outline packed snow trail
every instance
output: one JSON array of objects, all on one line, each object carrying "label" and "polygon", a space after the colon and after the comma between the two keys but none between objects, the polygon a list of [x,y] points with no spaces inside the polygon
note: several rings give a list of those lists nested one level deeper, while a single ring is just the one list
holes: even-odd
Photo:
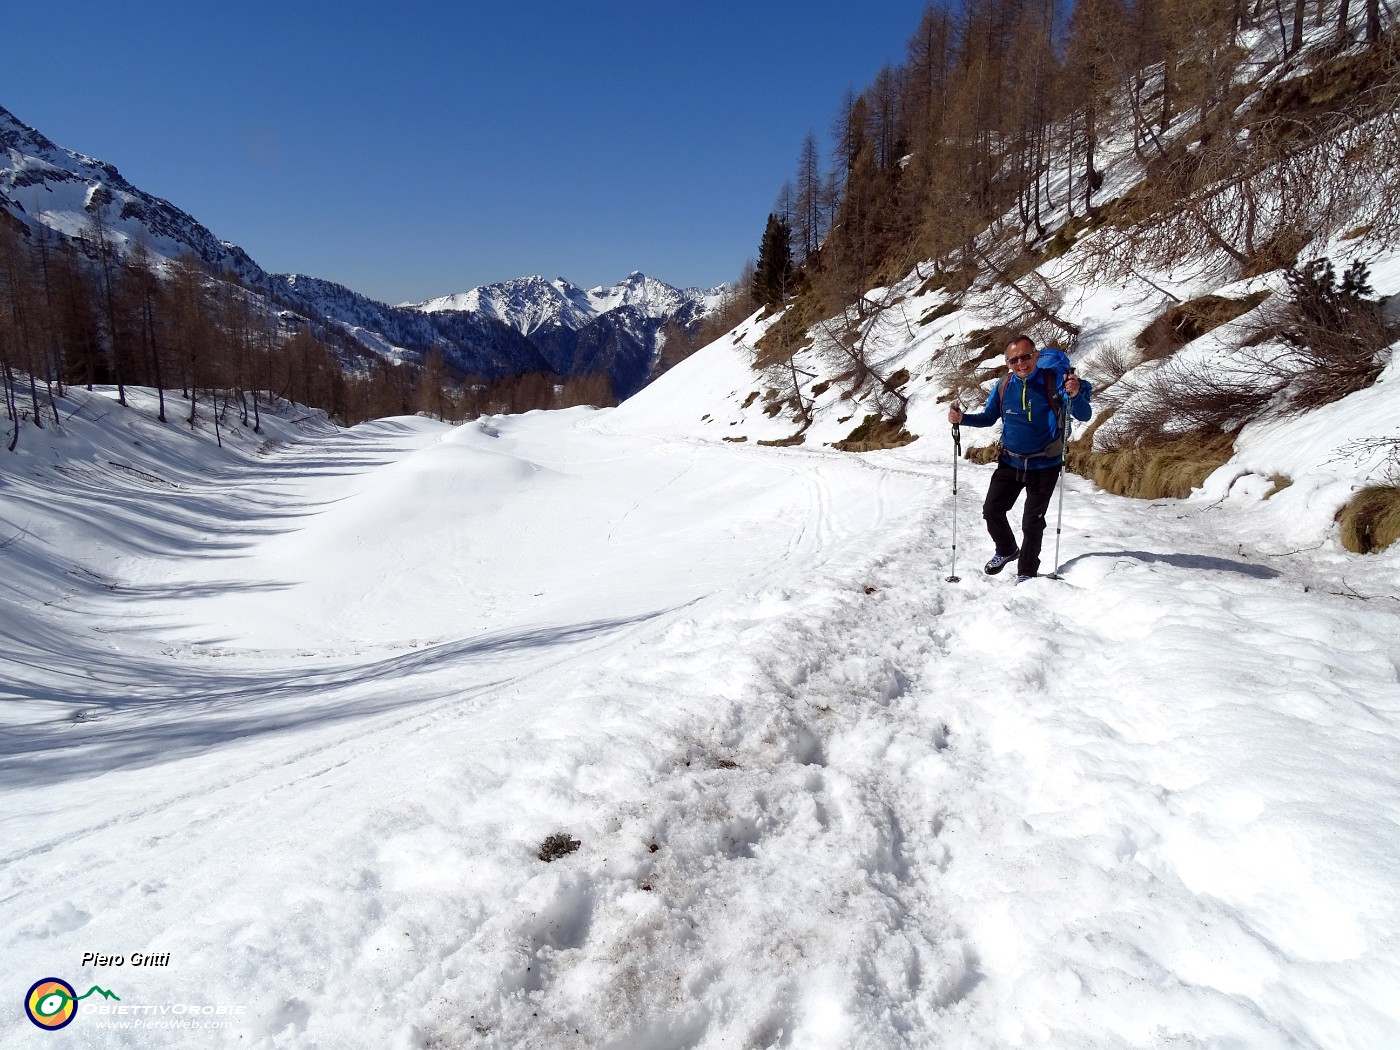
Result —
[{"label": "packed snow trail", "polygon": [[[1377,1047],[1400,1044],[1399,834],[1400,609],[1384,576],[1343,576],[1337,554],[1274,552],[1238,507],[1113,499],[1069,479],[1064,583],[987,578],[970,569],[947,585],[948,462],[930,448],[859,457],[609,433],[610,416],[574,412],[462,427],[396,420],[297,441],[203,488],[190,477],[176,493],[104,475],[105,504],[77,499],[45,516],[51,480],[6,477],[5,536],[22,504],[30,531],[2,553],[15,575],[7,631],[1,949],[13,998],[44,975],[113,988],[127,1005],[236,1004],[231,1028],[198,1032],[200,1044],[278,1047]],[[61,1038],[89,1047],[191,1042],[188,1031],[119,1029],[89,999]],[[171,953],[167,969],[79,967],[84,951]],[[963,549],[974,551],[985,469],[964,467]],[[581,840],[579,851],[545,865],[534,852],[555,831]],[[57,572],[63,595],[40,593],[65,558],[104,582]],[[20,1017],[0,1045],[34,1045]]]}]

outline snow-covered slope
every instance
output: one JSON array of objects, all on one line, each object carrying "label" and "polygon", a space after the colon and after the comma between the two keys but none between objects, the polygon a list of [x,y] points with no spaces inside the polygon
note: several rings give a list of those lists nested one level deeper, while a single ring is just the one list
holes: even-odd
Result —
[{"label": "snow-covered slope", "polygon": [[[50,975],[88,993],[63,1037],[75,1046],[336,1046],[631,1047],[1301,1047],[1364,1050],[1400,1043],[1400,921],[1392,905],[1400,871],[1399,557],[1281,549],[1260,500],[1129,502],[1069,481],[1062,583],[948,574],[955,501],[948,444],[929,441],[870,456],[705,440],[663,423],[679,385],[726,391],[743,376],[723,343],[692,357],[623,408],[492,419],[454,429],[420,419],[385,420],[339,433],[314,420],[268,419],[268,441],[236,429],[219,451],[208,435],[158,425],[138,392],[129,411],[80,390],[62,404],[63,431],[25,432],[19,455],[0,455],[0,692],[0,980],[15,996]],[[989,469],[963,465],[962,527],[969,530]],[[19,1017],[0,1031],[5,1048],[44,1039]],[[537,852],[556,833],[579,847],[549,864]],[[88,951],[123,956],[123,964],[83,962]]]}]

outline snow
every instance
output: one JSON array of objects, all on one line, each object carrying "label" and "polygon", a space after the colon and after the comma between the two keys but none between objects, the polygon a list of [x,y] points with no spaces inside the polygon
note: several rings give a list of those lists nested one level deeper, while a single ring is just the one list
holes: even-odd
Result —
[{"label": "snow", "polygon": [[395,345],[379,333],[359,325],[342,322],[335,322],[344,331],[380,357],[389,362],[397,365],[410,361],[416,356],[414,352]]},{"label": "snow", "polygon": [[[959,1047],[1373,1050],[1400,1044],[1400,549],[1361,557],[1341,548],[1334,517],[1359,486],[1395,479],[1395,461],[1358,443],[1400,436],[1394,347],[1377,384],[1310,413],[1246,426],[1230,459],[1187,500],[1127,501],[1067,476],[1062,535],[1045,546],[1065,578],[1017,584],[977,571],[988,548],[977,512],[991,469],[964,463],[955,499],[945,410],[967,336],[1005,321],[1005,293],[984,283],[954,305],[918,271],[866,297],[881,306],[858,327],[882,374],[908,368],[908,447],[851,457],[828,448],[879,406],[831,379],[848,367],[822,339],[798,355],[814,417],[799,447],[761,447],[798,430],[792,414],[764,407],[783,377],[752,370],[756,344],[776,317],[752,317],[615,410],[535,413],[450,427],[417,417],[338,430],[315,414],[269,413],[264,434],[156,424],[149,394],[71,393],[61,431],[24,428],[17,455],[0,457],[0,983],[16,997],[45,975],[116,991],[120,1002],[87,998],[63,1037],[79,1048],[185,1043],[193,1004],[199,1044],[253,1047]],[[1039,267],[1083,333],[1075,354],[1084,373],[1178,299],[1278,287],[1276,275],[1224,286],[1205,260],[1104,282],[1079,246]],[[609,290],[527,278],[499,292],[546,284],[564,311],[655,299],[639,273]],[[1363,256],[1394,317],[1400,257],[1361,237],[1316,247],[1338,261]],[[1140,177],[1129,141],[1102,143],[1105,201]],[[1228,328],[1186,347],[1179,361],[1229,364]],[[537,851],[555,833],[581,844],[550,864]],[[34,1046],[29,1023],[15,1016],[0,1046]],[[124,954],[124,966],[84,965],[85,952]],[[168,967],[134,966],[134,953],[170,953]],[[961,583],[945,582],[956,527]]]},{"label": "snow", "polygon": [[[17,455],[0,457],[1,681],[0,958],[9,995],[48,975],[117,992],[120,1003],[88,998],[62,1037],[75,1047],[190,1043],[187,1031],[103,1026],[191,1019],[175,1006],[224,1007],[229,1028],[198,1031],[199,1045],[407,1047],[1377,1047],[1400,1044],[1400,774],[1400,555],[1350,556],[1313,517],[1310,550],[1290,552],[1278,531],[1289,493],[1139,502],[1067,479],[1062,582],[982,577],[976,507],[989,469],[962,465],[960,584],[946,584],[953,511],[946,440],[865,456],[722,441],[728,421],[697,406],[739,405],[755,382],[744,348],[766,322],[752,319],[617,410],[530,414],[451,427],[416,417],[341,430],[291,412],[266,416],[264,435],[158,425],[146,393],[121,410],[108,393],[72,392],[61,431],[24,428]],[[79,965],[84,952],[171,954],[167,968]],[[1339,403],[1372,420],[1396,384],[1388,382]],[[535,852],[555,832],[580,840],[578,851],[546,864]],[[1241,454],[1266,459],[1294,446],[1262,432]],[[0,1046],[34,1046],[28,1021],[0,1028]]]},{"label": "snow", "polygon": [[640,315],[650,318],[674,317],[689,303],[695,304],[702,315],[718,308],[726,292],[726,288],[678,290],[656,279],[634,272],[618,284],[584,290],[562,278],[550,280],[537,276],[514,279],[416,303],[401,304],[426,312],[453,311],[481,312],[511,326],[528,336],[545,327],[583,328],[603,315],[624,307],[634,307]]}]

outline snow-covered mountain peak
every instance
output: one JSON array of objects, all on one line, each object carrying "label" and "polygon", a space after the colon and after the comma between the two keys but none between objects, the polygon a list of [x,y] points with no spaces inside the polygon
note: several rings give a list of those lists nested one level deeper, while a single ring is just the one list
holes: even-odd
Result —
[{"label": "snow-covered mountain peak", "polygon": [[131,184],[112,164],[59,146],[0,106],[0,208],[32,230],[42,226],[69,238],[84,235],[100,212],[107,234],[119,249],[139,239],[157,256],[172,259],[190,251],[212,270],[233,272],[246,282],[255,280],[260,270],[239,246],[219,239],[187,213],[170,203]]},{"label": "snow-covered mountain peak", "polygon": [[527,335],[546,325],[577,329],[588,323],[596,315],[569,282],[559,279],[550,281],[537,274],[477,287],[464,292],[416,303],[403,304],[427,313],[450,311],[483,313],[505,323]]},{"label": "snow-covered mountain peak", "polygon": [[429,313],[448,311],[480,312],[493,317],[528,335],[543,327],[565,328],[578,331],[603,315],[624,307],[633,307],[648,320],[668,320],[682,314],[701,315],[712,308],[722,290],[679,289],[635,270],[616,284],[584,290],[561,276],[551,280],[538,275],[508,280],[421,302],[402,304]]},{"label": "snow-covered mountain peak", "polygon": [[10,154],[9,161],[15,171],[34,170],[47,167],[70,172],[83,172],[94,169],[119,182],[124,181],[112,165],[59,146],[36,129],[24,123],[7,110],[0,106],[0,147]]},{"label": "snow-covered mountain peak", "polygon": [[587,293],[591,302],[596,304],[601,313],[624,306],[637,306],[647,314],[675,312],[687,299],[693,296],[693,292],[682,292],[654,278],[650,278],[638,271],[634,271],[614,286],[589,289]]}]

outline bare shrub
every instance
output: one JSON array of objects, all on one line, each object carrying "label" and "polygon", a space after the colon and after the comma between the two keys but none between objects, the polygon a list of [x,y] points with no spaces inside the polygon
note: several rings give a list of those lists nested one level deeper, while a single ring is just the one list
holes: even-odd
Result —
[{"label": "bare shrub", "polygon": [[[1006,372],[1004,353],[1009,341],[1018,334],[1025,333],[1039,346],[1047,345],[1043,340],[1047,334],[1044,328],[1037,327],[1033,316],[1024,311],[989,329],[978,329],[968,333],[962,342],[949,350],[943,357],[953,365],[950,380],[959,402],[966,404],[981,404],[987,395],[982,387],[997,380]],[[993,309],[990,304],[985,309]]]},{"label": "bare shrub", "polygon": [[773,384],[765,393],[764,413],[771,418],[777,418],[783,411],[790,411],[804,428],[811,425],[811,410],[816,395],[809,389],[804,392],[804,384],[809,384],[815,374],[797,365],[797,354],[793,353],[785,361],[770,366],[762,372],[764,380]]},{"label": "bare shrub", "polygon": [[1231,373],[1173,364],[1156,369],[1143,378],[1126,377],[1104,398],[1105,406],[1122,409],[1098,439],[1099,447],[1110,450],[1143,445],[1158,445],[1192,432],[1233,434],[1271,405],[1282,382],[1265,383],[1251,371]]},{"label": "bare shrub", "polygon": [[846,312],[814,326],[811,331],[816,338],[815,349],[832,367],[843,369],[835,381],[846,387],[846,396],[854,400],[867,396],[881,415],[901,424],[906,417],[909,399],[892,377],[884,375],[873,359],[869,339],[889,306],[888,301],[872,304],[867,299],[870,320],[866,323]]},{"label": "bare shrub", "polygon": [[1065,320],[1058,314],[1064,303],[1063,293],[1055,287],[1042,275],[1032,270],[1018,276],[998,265],[990,255],[978,248],[975,243],[970,247],[986,268],[1001,280],[994,293],[1004,297],[1007,290],[1012,291],[1024,310],[1035,323],[1051,327],[1058,332],[1058,338],[1072,343],[1079,338],[1081,330],[1079,326]]},{"label": "bare shrub", "polygon": [[1271,323],[1288,352],[1257,356],[1257,366],[1286,380],[1289,405],[1304,411],[1317,408],[1371,385],[1384,367],[1381,352],[1395,339],[1395,330],[1386,324],[1378,300],[1372,297],[1368,268],[1360,261],[1353,262],[1338,283],[1332,261],[1322,257],[1285,273],[1290,295]]},{"label": "bare shrub", "polygon": [[[1287,272],[1288,293],[1263,312],[1242,344],[1242,351],[1229,360],[1198,365],[1175,358],[1139,376],[1130,371],[1101,395],[1101,406],[1117,412],[1110,425],[1103,426],[1081,470],[1112,491],[1143,490],[1142,474],[1164,472],[1161,464],[1149,470],[1146,460],[1163,449],[1193,444],[1212,451],[1201,462],[1206,464],[1247,423],[1266,414],[1312,410],[1372,384],[1383,366],[1384,350],[1397,334],[1385,324],[1378,300],[1372,299],[1366,265],[1354,262],[1339,282],[1329,260],[1319,259]],[[1207,296],[1167,311],[1136,339],[1148,358],[1175,351],[1175,345],[1242,314],[1263,300],[1261,295],[1240,299]],[[1147,490],[1172,490],[1181,484],[1146,485]],[[1099,454],[1120,458],[1098,462]]]},{"label": "bare shrub", "polygon": [[1350,442],[1338,449],[1335,459],[1343,458],[1357,460],[1379,458],[1378,468],[1382,471],[1381,476],[1392,485],[1400,486],[1400,437],[1375,436]]},{"label": "bare shrub", "polygon": [[1250,419],[1266,408],[1276,392],[1239,376],[1169,363],[1142,377],[1127,376],[1101,400],[1101,416],[1072,447],[1066,461],[1069,468],[1114,494],[1149,499],[1186,497],[1233,454],[1235,433]]},{"label": "bare shrub", "polygon": [[1150,378],[1147,395],[1160,414],[1155,430],[1160,433],[1187,431],[1214,431],[1233,434],[1267,408],[1274,398],[1276,390],[1267,383],[1244,381],[1239,377],[1213,371],[1179,368],[1170,371],[1160,370]]},{"label": "bare shrub", "polygon": [[1107,389],[1120,381],[1124,376],[1141,362],[1140,355],[1122,343],[1113,343],[1102,347],[1095,353],[1093,371],[1087,375],[1094,385],[1094,393],[1101,397]]},{"label": "bare shrub", "polygon": [[[1185,496],[1232,455],[1234,436],[1250,421],[1270,413],[1313,409],[1370,385],[1382,369],[1383,352],[1396,334],[1385,325],[1378,300],[1373,300],[1365,266],[1356,262],[1338,282],[1332,264],[1323,258],[1286,273],[1289,293],[1259,320],[1242,353],[1227,361],[1195,364],[1176,357],[1140,376],[1128,371],[1100,401],[1114,417],[1071,455],[1070,466],[1111,492],[1142,497]],[[1149,355],[1205,323],[1213,327],[1259,302],[1206,297],[1166,312],[1137,341]],[[1352,515],[1359,524],[1351,529],[1353,549],[1375,549],[1373,535],[1385,535],[1390,509],[1376,510],[1380,496],[1373,496]]]}]

